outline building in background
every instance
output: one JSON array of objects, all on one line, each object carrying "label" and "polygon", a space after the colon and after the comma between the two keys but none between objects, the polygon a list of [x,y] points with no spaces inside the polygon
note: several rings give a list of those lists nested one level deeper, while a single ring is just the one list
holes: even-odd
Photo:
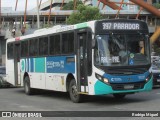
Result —
[{"label": "building in background", "polygon": [[[62,0],[52,0],[52,10],[60,10],[62,4]],[[41,11],[45,11],[50,9],[51,0],[49,0],[41,4],[40,9]],[[67,4],[69,2],[73,0],[64,0],[64,1],[63,5]],[[36,11],[37,8],[34,8],[30,11]]]},{"label": "building in background", "polygon": [[[132,10],[136,11],[139,10],[139,6],[137,5],[131,5],[123,4],[122,7],[123,10],[131,10],[132,12]],[[98,4],[98,0],[81,0],[86,4],[84,5],[88,5],[97,6]],[[143,0],[146,2],[150,4],[156,3],[160,3],[160,0]],[[119,3],[122,1],[120,0],[110,0],[110,1]],[[132,2],[128,0],[124,0],[124,3],[132,3]],[[107,6],[103,9],[112,10],[114,9],[111,9],[111,8]],[[102,9],[103,5],[104,4],[100,3],[100,7],[98,8]]]}]

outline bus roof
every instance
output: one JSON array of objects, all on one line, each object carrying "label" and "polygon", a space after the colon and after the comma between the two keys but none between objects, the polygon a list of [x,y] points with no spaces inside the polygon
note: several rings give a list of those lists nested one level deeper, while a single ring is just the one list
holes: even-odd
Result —
[{"label": "bus roof", "polygon": [[[60,32],[73,30],[81,28],[89,27],[92,28],[93,33],[94,32],[95,32],[99,33],[96,31],[104,31],[104,32],[106,31],[102,29],[103,27],[102,23],[129,23],[138,23],[143,25],[142,29],[146,29],[146,31],[148,31],[148,27],[147,27],[145,22],[139,20],[131,19],[106,19],[108,20],[105,19],[101,20],[97,20],[81,23],[73,25],[57,25],[50,28],[45,28],[37,30],[33,33],[28,35],[22,36],[15,38],[8,39],[7,42],[16,41],[32,38],[40,36],[47,35],[54,33],[58,33]],[[95,27],[94,25],[95,23]],[[109,28],[108,30],[110,30]]]},{"label": "bus roof", "polygon": [[57,33],[65,31],[74,30],[74,29],[83,28],[91,26],[90,23],[94,24],[96,22],[94,21],[88,21],[90,22],[86,22],[73,25],[57,25],[50,28],[45,28],[37,30],[33,33],[28,35],[16,37],[17,38],[11,38],[6,41],[8,42],[22,40],[36,37],[44,35],[48,35],[53,33]]}]

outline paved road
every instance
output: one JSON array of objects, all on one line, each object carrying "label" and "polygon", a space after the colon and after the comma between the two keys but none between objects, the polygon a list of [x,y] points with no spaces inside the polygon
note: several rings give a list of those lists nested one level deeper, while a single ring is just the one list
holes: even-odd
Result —
[{"label": "paved road", "polygon": [[[85,98],[85,102],[81,103],[72,103],[69,98],[69,95],[66,93],[48,91],[44,91],[40,90],[38,94],[30,96],[25,95],[24,92],[23,88],[1,88],[0,91],[0,111],[147,111],[145,110],[152,111],[160,111],[160,88],[153,89],[151,92],[139,93],[131,95],[126,96],[126,98],[122,100],[117,100],[112,97],[112,95],[102,96],[86,96]],[[95,118],[87,118],[89,119],[98,120]],[[69,120],[72,118],[62,118],[65,119]],[[129,119],[127,118],[121,118],[124,119]],[[111,118],[109,118],[113,120],[115,119]],[[81,118],[77,118],[75,119],[79,119]]]}]

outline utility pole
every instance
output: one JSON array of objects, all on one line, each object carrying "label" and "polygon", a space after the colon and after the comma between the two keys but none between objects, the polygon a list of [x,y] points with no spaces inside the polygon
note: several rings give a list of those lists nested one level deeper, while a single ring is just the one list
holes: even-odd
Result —
[{"label": "utility pole", "polygon": [[74,0],[74,10],[76,10],[77,0]]},{"label": "utility pole", "polygon": [[48,18],[48,25],[50,25],[50,19],[52,6],[53,0],[51,0],[49,13]]},{"label": "utility pole", "polygon": [[16,0],[15,10],[16,12],[17,8],[18,0]]},{"label": "utility pole", "polygon": [[37,0],[37,26],[38,30],[40,27],[40,23],[38,22],[40,22],[39,13],[39,0]]},{"label": "utility pole", "polygon": [[26,28],[26,16],[27,8],[28,0],[26,0],[25,6],[24,19],[24,28]]}]

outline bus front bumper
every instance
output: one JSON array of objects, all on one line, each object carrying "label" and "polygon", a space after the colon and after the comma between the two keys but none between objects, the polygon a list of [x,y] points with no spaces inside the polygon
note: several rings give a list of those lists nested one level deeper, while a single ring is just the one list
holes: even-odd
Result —
[{"label": "bus front bumper", "polygon": [[132,93],[140,92],[151,91],[152,90],[153,80],[153,76],[149,81],[145,83],[143,88],[141,89],[135,89],[131,90],[133,89],[129,90],[113,90],[111,86],[104,83],[98,80],[95,85],[94,89],[95,91],[95,95],[101,95],[110,94],[121,93],[125,93],[125,94],[129,93],[127,94]]}]

